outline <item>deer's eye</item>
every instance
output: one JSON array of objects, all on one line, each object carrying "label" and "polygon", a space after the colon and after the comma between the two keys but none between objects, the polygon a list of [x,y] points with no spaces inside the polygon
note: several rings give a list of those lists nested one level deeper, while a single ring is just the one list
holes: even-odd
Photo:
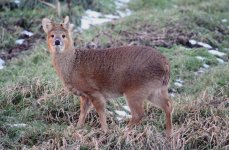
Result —
[{"label": "deer's eye", "polygon": [[52,38],[54,38],[54,35],[51,35]]},{"label": "deer's eye", "polygon": [[62,35],[62,38],[65,38],[65,35]]}]

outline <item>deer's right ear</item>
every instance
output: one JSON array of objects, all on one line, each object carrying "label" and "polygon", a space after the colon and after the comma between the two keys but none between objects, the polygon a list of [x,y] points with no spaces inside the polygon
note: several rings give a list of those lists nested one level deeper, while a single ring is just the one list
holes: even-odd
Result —
[{"label": "deer's right ear", "polygon": [[53,26],[51,21],[49,19],[45,18],[43,20],[42,18],[42,23],[43,29],[45,32],[46,33],[47,33],[51,30]]}]

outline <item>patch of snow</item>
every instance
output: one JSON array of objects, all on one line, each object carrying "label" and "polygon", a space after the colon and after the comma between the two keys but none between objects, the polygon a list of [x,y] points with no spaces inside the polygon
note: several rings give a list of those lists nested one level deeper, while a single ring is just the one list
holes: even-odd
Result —
[{"label": "patch of snow", "polygon": [[208,52],[214,55],[221,57],[225,56],[226,54],[222,52],[220,52],[216,50],[209,50]]},{"label": "patch of snow", "polygon": [[116,19],[120,18],[118,17],[120,16],[116,16],[111,14],[104,15],[105,18]]},{"label": "patch of snow", "polygon": [[197,59],[203,61],[205,58],[201,56],[196,56]]},{"label": "patch of snow", "polygon": [[203,67],[207,69],[207,68],[211,67],[210,66],[204,63],[203,66]]},{"label": "patch of snow", "polygon": [[229,20],[226,19],[222,19],[221,22],[225,23]]},{"label": "patch of snow", "polygon": [[185,82],[181,79],[176,79],[176,82],[181,83],[181,84]]},{"label": "patch of snow", "polygon": [[14,0],[14,1],[18,6],[20,4],[20,0]]},{"label": "patch of snow", "polygon": [[176,82],[173,84],[178,87],[182,87],[184,85],[180,84],[182,83]]},{"label": "patch of snow", "polygon": [[130,112],[130,110],[129,106],[125,105],[127,106],[123,106],[124,109]]},{"label": "patch of snow", "polygon": [[88,9],[89,10],[86,10],[85,14],[87,15],[85,16],[96,18],[100,17],[102,14],[99,12],[98,12]]},{"label": "patch of snow", "polygon": [[208,44],[201,42],[197,42],[197,45],[201,46],[208,49],[213,49],[211,48],[213,47]]},{"label": "patch of snow", "polygon": [[115,110],[115,113],[118,115],[120,115],[116,118],[120,121],[125,118],[131,118],[131,115],[128,115],[125,111]]},{"label": "patch of snow", "polygon": [[26,30],[25,30],[21,32],[21,34],[26,35],[30,37],[34,35],[35,34]]},{"label": "patch of snow", "polygon": [[125,11],[117,11],[117,13],[118,13],[120,17],[125,17],[131,15],[131,11],[128,9]]},{"label": "patch of snow", "polygon": [[193,73],[196,75],[199,75],[204,73],[205,71],[205,69],[204,68],[200,68],[197,72]]},{"label": "patch of snow", "polygon": [[15,43],[19,45],[22,45],[25,40],[23,39],[18,39],[18,41],[17,39]]},{"label": "patch of snow", "polygon": [[116,0],[114,3],[115,3],[116,7],[116,9],[118,9],[122,8],[123,4],[124,3],[120,3],[122,2]]},{"label": "patch of snow", "polygon": [[103,24],[103,23],[112,21],[112,19],[110,18],[94,18],[86,16],[83,16],[81,20],[81,28],[84,29],[89,29],[91,25],[96,25]]},{"label": "patch of snow", "polygon": [[119,2],[126,3],[126,4],[130,2],[130,0],[118,0]]},{"label": "patch of snow", "polygon": [[119,115],[120,116],[125,117],[123,116],[129,115],[124,111],[115,110],[115,113]]},{"label": "patch of snow", "polygon": [[5,61],[0,58],[0,69],[3,69],[4,67]]},{"label": "patch of snow", "polygon": [[190,39],[189,42],[191,45],[198,45],[205,48],[210,49],[212,49],[212,45],[211,47],[209,44],[201,42],[197,42],[196,40]]},{"label": "patch of snow", "polygon": [[20,128],[28,126],[26,125],[28,124],[21,123],[19,124],[9,124],[10,127],[15,127]]},{"label": "patch of snow", "polygon": [[219,58],[217,58],[217,61],[221,64],[225,63],[224,62],[224,60]]},{"label": "patch of snow", "polygon": [[193,39],[189,40],[189,43],[192,45],[196,45],[197,43],[197,41],[195,40],[191,40]]},{"label": "patch of snow", "polygon": [[170,93],[171,98],[172,97],[175,97],[175,93]]},{"label": "patch of snow", "polygon": [[81,29],[85,30],[90,28],[90,26],[103,24],[104,23],[109,22],[115,19],[119,19],[118,18],[127,16],[131,14],[131,11],[125,7],[127,7],[127,3],[131,0],[115,0],[116,10],[116,12],[118,15],[107,14],[105,15],[99,12],[94,11],[89,9],[87,10],[86,10],[85,14],[86,15],[81,18]]},{"label": "patch of snow", "polygon": [[116,117],[118,121],[122,121],[123,119],[124,118],[118,117]]}]

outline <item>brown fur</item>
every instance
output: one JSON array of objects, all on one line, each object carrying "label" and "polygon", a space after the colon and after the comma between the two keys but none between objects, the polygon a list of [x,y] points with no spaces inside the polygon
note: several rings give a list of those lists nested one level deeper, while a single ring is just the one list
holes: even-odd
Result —
[{"label": "brown fur", "polygon": [[[82,126],[85,122],[85,118],[91,104],[92,103],[99,115],[101,126],[104,131],[107,131],[107,126],[105,112],[105,103],[106,99],[119,97],[123,95],[126,97],[129,106],[131,110],[132,118],[129,124],[130,125],[137,123],[141,120],[144,115],[143,101],[148,100],[165,111],[166,117],[166,131],[169,136],[172,132],[172,102],[168,95],[168,86],[170,75],[170,66],[168,60],[159,52],[153,48],[142,46],[128,46],[116,48],[102,49],[75,49],[73,45],[71,34],[72,25],[68,23],[70,22],[67,16],[63,24],[56,24],[45,18],[42,22],[44,30],[47,34],[47,39],[49,50],[52,56],[52,63],[58,75],[61,79],[64,85],[71,91],[77,95],[81,96],[80,101],[81,105],[80,106],[81,111],[78,123],[78,126]],[[53,44],[59,38],[63,45],[58,47]],[[61,38],[64,33],[65,37]],[[50,36],[55,35],[54,38]]]}]

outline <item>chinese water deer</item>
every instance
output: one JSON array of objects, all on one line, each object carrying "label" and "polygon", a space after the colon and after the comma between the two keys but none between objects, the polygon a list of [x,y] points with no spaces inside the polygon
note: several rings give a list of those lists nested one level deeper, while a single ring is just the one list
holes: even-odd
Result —
[{"label": "chinese water deer", "polygon": [[166,131],[167,135],[170,135],[172,131],[172,102],[168,95],[168,87],[170,76],[170,66],[166,57],[156,50],[150,47],[140,46],[127,46],[115,48],[99,49],[78,49],[74,48],[73,42],[71,34],[73,25],[69,23],[69,17],[64,18],[64,22],[59,24],[53,22],[46,18],[42,20],[43,29],[47,34],[47,40],[48,46],[52,59],[52,63],[58,75],[65,86],[76,95],[80,96],[80,114],[77,126],[80,127],[84,124],[86,115],[91,104],[94,106],[99,116],[102,130],[106,132],[108,128],[107,125],[105,113],[105,105],[106,99],[116,98],[124,95],[130,108],[132,117],[128,125],[132,125],[138,123],[144,115],[144,106],[143,104],[144,100],[148,100],[163,110],[166,115]]}]

